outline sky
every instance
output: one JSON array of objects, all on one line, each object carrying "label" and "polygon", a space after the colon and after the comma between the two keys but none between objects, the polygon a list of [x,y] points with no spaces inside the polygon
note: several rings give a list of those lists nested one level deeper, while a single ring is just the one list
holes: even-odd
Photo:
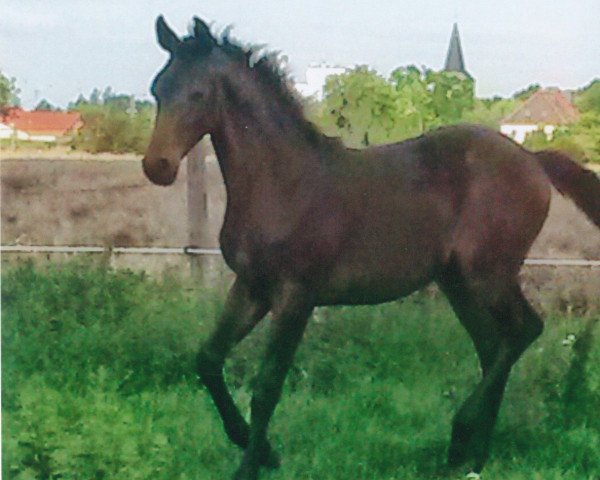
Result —
[{"label": "sky", "polygon": [[341,66],[368,65],[385,75],[396,67],[412,64],[437,69],[443,68],[453,23],[458,23],[467,70],[476,80],[476,92],[479,97],[508,96],[533,83],[570,89],[582,87],[600,75],[600,1],[596,0],[394,0],[252,0],[248,1],[234,0],[2,0],[0,11],[0,69],[4,75],[16,78],[23,106],[30,108],[43,98],[62,108],[82,93],[87,97],[94,88],[112,87],[113,91],[147,97],[151,81],[168,57],[156,44],[154,24],[157,15],[163,14],[172,28],[181,35],[186,34],[192,17],[196,15],[210,23],[217,32],[232,24],[232,36],[244,43],[266,44],[268,49],[280,52],[287,57],[291,76],[302,82],[307,65],[321,62]]}]

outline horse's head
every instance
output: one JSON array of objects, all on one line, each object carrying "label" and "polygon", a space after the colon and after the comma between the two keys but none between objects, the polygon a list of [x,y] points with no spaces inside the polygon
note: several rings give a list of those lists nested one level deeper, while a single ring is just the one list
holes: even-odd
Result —
[{"label": "horse's head", "polygon": [[154,130],[143,161],[143,169],[147,177],[156,184],[169,185],[175,180],[181,160],[194,145],[214,127],[217,117],[217,79],[219,75],[219,69],[224,67],[223,55],[219,55],[218,45],[206,24],[194,17],[193,35],[182,40],[169,28],[162,16],[157,18],[156,27],[158,42],[170,55],[168,62],[153,81],[151,91],[157,102],[157,114]]}]

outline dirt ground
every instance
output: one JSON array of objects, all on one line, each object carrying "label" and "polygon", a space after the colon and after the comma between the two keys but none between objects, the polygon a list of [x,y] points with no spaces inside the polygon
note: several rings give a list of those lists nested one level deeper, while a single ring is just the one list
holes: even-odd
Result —
[{"label": "dirt ground", "polygon": [[[120,160],[100,161],[61,159],[9,160],[0,161],[2,206],[1,213],[2,226],[1,230],[2,244],[45,245],[173,246],[188,246],[186,182],[186,168],[183,164],[175,184],[168,188],[154,186],[143,176],[140,160]],[[210,246],[217,246],[217,237],[224,208],[224,193],[217,163],[209,162],[207,169],[209,182]]]},{"label": "dirt ground", "polygon": [[[184,162],[174,186],[166,188],[152,185],[143,175],[139,159],[93,161],[89,159],[4,159],[0,163],[1,189],[1,244],[151,246],[188,246],[186,171]],[[600,259],[600,235],[590,222],[573,205],[555,192],[549,217],[541,234],[530,252],[531,257]],[[214,159],[207,164],[209,228],[209,247],[218,246],[217,238],[224,212],[225,196],[218,165]]]}]

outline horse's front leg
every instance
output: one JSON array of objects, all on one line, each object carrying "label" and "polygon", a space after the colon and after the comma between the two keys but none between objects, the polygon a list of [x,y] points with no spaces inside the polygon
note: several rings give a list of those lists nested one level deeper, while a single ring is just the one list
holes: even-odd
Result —
[{"label": "horse's front leg", "polygon": [[259,466],[261,462],[261,455],[267,444],[267,434],[268,424],[280,397],[286,375],[292,363],[294,354],[301,339],[309,317],[314,306],[306,292],[301,286],[294,284],[285,284],[276,298],[272,309],[273,315],[272,329],[264,358],[256,380],[251,405],[251,419],[249,443],[240,466],[234,477],[235,480],[254,480],[258,478]]},{"label": "horse's front leg", "polygon": [[[214,330],[206,342],[201,348],[197,358],[197,368],[201,380],[208,390],[223,421],[225,431],[232,442],[244,449],[248,448],[250,428],[236,406],[226,385],[223,374],[223,366],[226,358],[234,346],[238,344],[268,312],[270,305],[265,301],[254,298],[247,287],[241,280],[237,279],[229,292],[224,310]],[[266,443],[261,458],[261,464],[268,466],[277,467],[278,459]]]}]

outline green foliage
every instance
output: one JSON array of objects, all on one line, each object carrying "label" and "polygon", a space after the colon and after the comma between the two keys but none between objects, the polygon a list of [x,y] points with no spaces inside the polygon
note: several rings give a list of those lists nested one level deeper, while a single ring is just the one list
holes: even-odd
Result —
[{"label": "green foliage", "polygon": [[56,111],[61,110],[50,103],[50,102],[45,99],[42,99],[36,106],[34,110],[52,111]]},{"label": "green foliage", "polygon": [[512,99],[520,101],[524,101],[531,97],[534,93],[541,89],[541,85],[537,83],[534,83],[523,89],[513,94]]},{"label": "green foliage", "polygon": [[46,141],[42,142],[40,141],[22,140],[11,138],[6,139],[0,139],[0,148],[6,148],[11,150],[30,149],[34,149],[39,150],[43,149],[50,150],[56,147],[57,142],[53,141]]},{"label": "green foliage", "polygon": [[124,153],[128,152],[143,153],[148,144],[152,129],[154,114],[154,106],[151,102],[135,100],[131,95],[115,94],[108,87],[101,96],[98,89],[94,89],[88,101],[81,95],[76,101],[70,105],[71,109],[79,111],[82,116],[83,126],[71,143],[73,148],[88,151],[93,153],[104,152]]},{"label": "green foliage", "polygon": [[503,119],[518,108],[523,101],[512,99],[507,99],[499,97],[495,97],[488,99],[475,99],[472,108],[463,111],[462,120],[469,123],[484,125],[494,129],[499,130],[502,119]]},{"label": "green foliage", "polygon": [[600,163],[600,111],[596,112],[590,110],[582,114],[579,121],[570,128],[570,131],[574,142],[578,143],[583,149],[586,155],[586,159],[592,162]]},{"label": "green foliage", "polygon": [[329,77],[324,88],[323,106],[318,112],[316,121],[328,135],[341,135],[347,144],[355,147],[392,142],[409,138],[442,125],[457,123],[461,120],[465,112],[474,107],[474,85],[472,79],[452,72],[435,72],[427,69],[422,71],[413,66],[396,69],[387,80],[366,67],[359,67],[347,73]]},{"label": "green foliage", "polygon": [[[100,368],[107,368],[122,381],[124,388],[142,381],[163,384],[177,381],[189,371],[196,345],[194,332],[198,333],[197,312],[177,284],[158,284],[147,279],[144,275],[123,271],[114,272],[84,264],[73,263],[65,267],[52,268],[47,271],[39,270],[28,264],[12,272],[2,283],[3,326],[2,330],[3,380],[15,375],[32,375],[43,371],[47,381],[55,386],[72,385],[74,389],[86,384],[85,379]],[[172,323],[169,313],[177,311],[178,321]]]},{"label": "green foliage", "polygon": [[579,121],[567,127],[563,136],[567,138],[573,143],[578,145],[584,153],[584,159],[591,162],[600,163],[600,80],[596,79],[575,94],[574,102],[581,113]]},{"label": "green foliage", "polygon": [[[2,389],[3,479],[199,479],[230,478],[240,458],[239,450],[228,442],[209,396],[197,384],[194,368],[195,345],[206,335],[222,305],[221,296],[202,291],[196,299],[174,279],[152,280],[142,274],[108,270],[79,262],[42,269],[30,265],[2,270]],[[382,306],[317,309],[304,337],[272,423],[271,438],[285,460],[281,470],[265,475],[274,479],[388,479],[458,478],[442,474],[452,415],[478,380],[477,359],[468,337],[441,297],[420,294]],[[596,479],[600,474],[600,416],[600,347],[597,317],[549,317],[544,335],[514,368],[496,430],[491,457],[484,476],[497,479]],[[268,319],[240,346],[226,366],[227,380],[243,412],[247,413],[251,382],[263,351]]]},{"label": "green foliage", "polygon": [[573,138],[572,131],[565,127],[556,130],[550,140],[548,139],[544,132],[538,130],[527,135],[523,145],[527,148],[533,151],[537,151],[549,149],[558,150],[562,151],[568,154],[573,158],[584,163],[587,159],[586,152],[579,142]]},{"label": "green foliage", "polygon": [[426,130],[428,125],[432,124],[435,120],[435,116],[433,104],[433,97],[427,83],[424,79],[421,71],[414,66],[410,66],[405,68],[399,68],[393,71],[391,75],[391,79],[403,108],[401,114],[403,118],[404,127],[416,134],[420,133]]},{"label": "green foliage", "polygon": [[18,96],[21,90],[16,86],[16,79],[13,77],[9,77],[5,76],[1,70],[0,73],[0,113],[4,111],[8,108],[14,106],[20,106],[20,100]]},{"label": "green foliage", "polygon": [[[6,462],[4,472],[5,478],[61,478],[65,479],[96,478],[147,479],[157,474],[173,454],[172,447],[163,433],[153,431],[153,423],[147,407],[156,403],[149,393],[125,402],[118,399],[118,386],[102,367],[85,381],[90,387],[90,392],[79,395],[49,385],[41,375],[36,374],[25,380],[19,389],[19,408],[5,417],[6,421],[5,432],[9,432],[5,448]],[[152,462],[147,461],[150,455]]]},{"label": "green foliage", "polygon": [[321,120],[321,124],[325,132],[342,132],[343,137],[349,145],[358,146],[366,146],[373,143],[384,143],[391,137],[396,126],[396,120],[400,114],[400,106],[396,99],[395,92],[392,85],[375,72],[365,67],[358,67],[352,71],[341,75],[330,76],[324,88],[325,94],[324,116]]},{"label": "green foliage", "polygon": [[[463,122],[486,125],[491,128],[499,129],[501,121],[540,88],[540,84],[533,84],[507,98],[476,99],[474,95],[474,83],[471,78],[452,72],[441,72],[409,66],[395,69],[388,80],[366,67],[359,67],[344,74],[329,77],[324,88],[324,99],[319,103],[313,103],[307,106],[307,115],[328,135],[341,137],[348,146],[359,148],[374,144],[391,143],[413,137],[440,126]],[[574,124],[561,127],[549,141],[540,132],[527,137],[525,146],[534,150],[551,148],[563,150],[579,161],[600,162],[600,80],[596,80],[576,94],[575,102],[582,113],[580,120]]]},{"label": "green foliage", "polygon": [[600,79],[595,79],[586,87],[577,94],[575,98],[575,104],[582,113],[595,112],[593,113],[600,114]]},{"label": "green foliage", "polygon": [[432,99],[432,107],[434,120],[429,127],[437,127],[442,125],[453,124],[460,122],[465,112],[473,108],[475,98],[474,95],[474,83],[472,79],[459,73],[453,72],[426,70],[424,78],[428,89],[431,93]]}]

